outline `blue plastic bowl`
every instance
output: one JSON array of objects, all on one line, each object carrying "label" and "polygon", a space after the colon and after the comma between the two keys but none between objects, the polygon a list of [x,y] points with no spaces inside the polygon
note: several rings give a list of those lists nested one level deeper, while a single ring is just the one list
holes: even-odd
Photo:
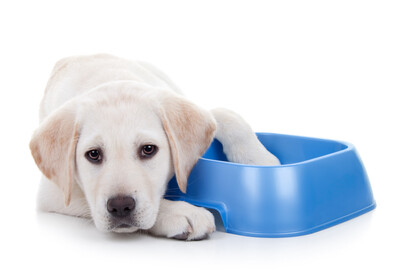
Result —
[{"label": "blue plastic bowl", "polygon": [[260,166],[246,165],[227,162],[221,145],[216,139],[193,169],[190,175],[186,194],[179,191],[175,178],[171,180],[165,197],[172,200],[182,200],[198,206],[216,210],[220,215],[226,232],[247,236],[262,237],[284,237],[304,235],[319,231],[363,214],[375,208],[375,203],[368,178],[363,165],[353,145],[343,142],[304,137],[284,135],[269,133],[258,133],[258,138],[265,147],[279,158],[283,165],[277,166]]}]

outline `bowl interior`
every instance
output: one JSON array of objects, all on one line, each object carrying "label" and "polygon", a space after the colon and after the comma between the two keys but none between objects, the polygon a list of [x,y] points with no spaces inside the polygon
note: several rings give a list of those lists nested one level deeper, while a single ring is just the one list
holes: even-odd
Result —
[{"label": "bowl interior", "polygon": [[[333,153],[341,151],[348,148],[347,144],[335,141],[304,137],[266,133],[257,133],[257,135],[262,144],[281,161],[282,165],[300,163],[309,160],[332,154]],[[203,158],[221,161],[228,161],[223,151],[223,148],[221,144],[218,140],[215,140],[203,156]]]}]

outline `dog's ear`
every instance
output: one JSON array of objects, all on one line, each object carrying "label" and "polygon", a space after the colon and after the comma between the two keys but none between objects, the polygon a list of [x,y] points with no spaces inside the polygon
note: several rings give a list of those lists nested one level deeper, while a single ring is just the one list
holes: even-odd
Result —
[{"label": "dog's ear", "polygon": [[192,103],[181,97],[176,95],[167,95],[161,99],[161,117],[164,129],[168,138],[171,150],[173,163],[177,181],[179,187],[182,192],[186,192],[188,177],[193,167],[209,146],[214,137],[216,129],[216,123],[211,113],[200,108]]},{"label": "dog's ear", "polygon": [[38,167],[46,177],[55,183],[63,191],[65,198],[65,205],[68,206],[70,202],[73,181],[75,169],[75,153],[78,140],[78,126],[76,122],[76,115],[75,106],[71,103],[67,103],[53,113],[45,119],[34,133],[30,142],[30,147],[32,155]]}]

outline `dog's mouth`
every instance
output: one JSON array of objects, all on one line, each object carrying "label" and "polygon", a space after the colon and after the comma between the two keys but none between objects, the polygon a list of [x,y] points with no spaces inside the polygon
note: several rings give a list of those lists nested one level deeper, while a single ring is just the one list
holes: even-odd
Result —
[{"label": "dog's mouth", "polygon": [[136,231],[140,228],[138,224],[131,222],[133,221],[114,221],[116,222],[112,222],[110,227],[109,230],[110,231],[120,233],[128,233]]},{"label": "dog's mouth", "polygon": [[129,224],[127,224],[123,223],[113,227],[111,230],[112,232],[119,233],[131,233],[136,231],[140,228],[138,226]]},{"label": "dog's mouth", "polygon": [[143,209],[142,211],[138,211],[128,216],[124,217],[110,217],[106,223],[107,224],[104,229],[109,232],[122,233],[131,233],[140,230],[147,230],[153,226],[155,222],[156,214],[154,219],[152,215],[145,213],[141,213],[145,211]]},{"label": "dog's mouth", "polygon": [[129,224],[123,224],[125,223],[121,224],[116,227],[115,228],[115,229],[120,228],[129,228],[133,226]]}]

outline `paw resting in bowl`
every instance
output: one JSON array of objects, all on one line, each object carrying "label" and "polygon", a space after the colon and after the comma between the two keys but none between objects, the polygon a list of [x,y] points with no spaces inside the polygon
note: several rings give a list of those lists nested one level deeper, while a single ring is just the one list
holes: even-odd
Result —
[{"label": "paw resting in bowl", "polygon": [[224,152],[228,160],[235,163],[254,165],[271,166],[280,165],[279,159],[267,150],[258,139],[248,123],[240,116],[234,112],[230,110],[222,108],[216,108],[211,111],[217,122],[217,127],[216,138],[222,143]]}]

